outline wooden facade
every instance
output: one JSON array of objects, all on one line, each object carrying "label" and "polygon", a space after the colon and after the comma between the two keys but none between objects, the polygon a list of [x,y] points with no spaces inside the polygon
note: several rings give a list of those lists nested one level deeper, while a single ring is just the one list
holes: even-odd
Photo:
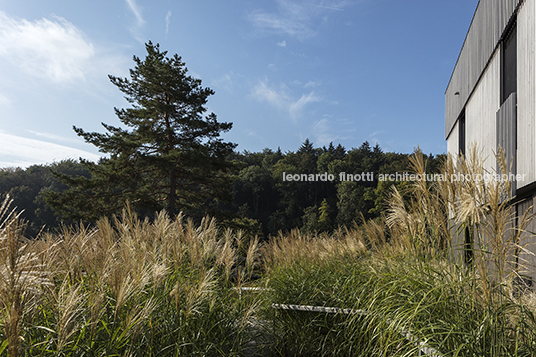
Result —
[{"label": "wooden facade", "polygon": [[[452,154],[458,154],[466,144],[476,143],[486,159],[484,168],[491,172],[496,172],[498,168],[494,155],[500,147],[504,150],[508,165],[511,165],[511,172],[522,179],[513,182],[514,207],[518,223],[523,215],[536,201],[536,0],[480,0],[445,93],[445,130],[448,152]],[[536,219],[527,228],[525,247],[516,258],[522,266],[531,267],[522,272],[536,282],[536,236],[529,232],[536,232]]]},{"label": "wooden facade", "polygon": [[536,120],[536,58],[535,54],[536,50],[536,2],[532,0],[530,1],[525,1],[520,8],[517,16],[518,66],[518,82],[517,101],[518,105],[517,118],[517,143],[519,150],[517,150],[517,159],[518,173],[526,175],[521,187],[528,185],[536,181],[535,153],[536,151]]},{"label": "wooden facade", "polygon": [[512,15],[516,12],[518,7],[524,0],[480,0],[475,13],[457,62],[445,93],[446,102],[446,133],[447,137],[468,101],[490,61],[494,52],[499,46],[505,31],[512,20]]}]

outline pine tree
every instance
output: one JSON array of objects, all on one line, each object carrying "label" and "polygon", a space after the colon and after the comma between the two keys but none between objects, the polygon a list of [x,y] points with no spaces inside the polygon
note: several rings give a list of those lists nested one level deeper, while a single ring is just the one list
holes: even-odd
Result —
[{"label": "pine tree", "polygon": [[130,70],[130,78],[121,78],[110,75],[110,80],[122,92],[132,107],[125,109],[115,109],[116,115],[126,128],[116,127],[102,123],[107,133],[85,132],[82,128],[74,127],[75,132],[108,156],[95,163],[80,159],[93,175],[89,178],[72,177],[55,173],[72,188],[62,193],[50,192],[46,197],[48,203],[66,218],[93,220],[104,214],[119,212],[127,200],[134,207],[149,212],[165,208],[171,216],[176,214],[178,209],[185,210],[197,209],[212,199],[228,198],[228,173],[234,165],[226,159],[237,145],[222,141],[219,134],[231,129],[232,123],[218,123],[215,113],[205,114],[208,97],[215,93],[211,88],[201,86],[201,80],[188,76],[185,64],[177,54],[168,59],[166,51],[161,52],[158,44],[154,45],[150,42],[146,44],[147,55],[144,61],[134,55],[135,68]]}]

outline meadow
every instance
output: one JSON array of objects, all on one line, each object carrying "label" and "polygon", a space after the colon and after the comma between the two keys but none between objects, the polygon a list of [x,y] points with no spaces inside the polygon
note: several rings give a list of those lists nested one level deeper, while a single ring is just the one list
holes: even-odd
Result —
[{"label": "meadow", "polygon": [[[261,245],[258,239],[220,227],[215,220],[206,217],[198,226],[182,214],[172,219],[162,211],[152,220],[141,220],[127,206],[120,217],[100,220],[95,226],[68,226],[55,233],[44,233],[36,240],[24,239],[24,224],[6,199],[0,209],[0,356],[418,356],[427,351],[439,356],[532,356],[536,354],[536,295],[522,284],[525,271],[534,269],[518,259],[520,252],[530,252],[525,240],[532,234],[525,229],[532,219],[531,213],[515,218],[508,181],[413,181],[404,196],[393,187],[383,218],[370,221],[362,220],[353,227],[342,227],[330,233],[310,234],[295,230],[280,234]],[[443,168],[444,174],[484,174],[483,164],[475,147],[466,158],[448,159]],[[320,306],[344,309],[329,313],[275,309],[273,304]],[[425,174],[426,164],[421,153],[417,152],[411,158],[414,174]],[[472,245],[458,244],[455,236],[466,233],[474,240]],[[244,287],[256,287],[264,290],[239,290]]]}]

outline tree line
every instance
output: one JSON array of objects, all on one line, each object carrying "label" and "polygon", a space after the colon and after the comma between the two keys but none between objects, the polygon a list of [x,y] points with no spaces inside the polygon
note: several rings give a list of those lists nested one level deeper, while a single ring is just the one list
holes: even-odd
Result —
[{"label": "tree line", "polygon": [[[297,150],[285,152],[266,148],[261,152],[234,152],[226,158],[235,166],[227,178],[229,182],[227,199],[211,198],[183,210],[189,217],[200,218],[206,213],[215,216],[226,225],[266,237],[294,228],[314,232],[330,231],[340,226],[350,226],[364,219],[373,219],[379,217],[385,209],[385,200],[389,194],[391,185],[396,185],[403,193],[408,182],[381,181],[377,179],[379,175],[409,172],[408,154],[383,152],[379,145],[371,146],[367,141],[357,148],[346,149],[340,145],[330,144],[326,147],[316,147],[306,139]],[[13,205],[24,212],[20,216],[28,222],[27,232],[28,236],[35,236],[43,229],[56,229],[62,224],[71,224],[79,221],[92,222],[101,215],[80,218],[70,217],[51,207],[47,202],[47,196],[68,192],[69,186],[61,181],[61,177],[73,177],[90,179],[91,175],[84,162],[73,160],[65,160],[48,165],[34,165],[25,169],[17,168],[0,168],[0,194],[2,199],[8,194],[13,200]],[[294,181],[283,180],[283,173],[294,175],[299,174],[331,174],[334,180]],[[431,155],[425,155],[429,172],[435,172],[445,155]],[[348,181],[348,175],[362,176],[371,172],[372,180]],[[139,214],[151,218],[156,209],[138,209]],[[108,214],[117,214],[124,206],[124,202]],[[346,173],[346,180],[341,180],[341,173]]]},{"label": "tree line", "polygon": [[[202,86],[201,80],[190,76],[184,62],[176,55],[170,57],[149,41],[146,45],[147,56],[143,59],[133,56],[135,67],[130,70],[130,78],[109,77],[110,81],[124,94],[131,108],[114,108],[122,127],[115,127],[102,122],[105,133],[87,132],[74,125],[73,130],[87,142],[96,146],[105,156],[97,162],[68,160],[48,165],[35,165],[26,169],[14,168],[0,169],[0,195],[10,196],[28,223],[27,234],[35,237],[40,231],[76,222],[94,222],[102,216],[118,214],[127,204],[140,215],[151,218],[156,211],[165,210],[171,217],[181,212],[194,219],[209,215],[215,216],[224,225],[267,237],[294,228],[315,232],[329,231],[340,226],[349,226],[360,220],[378,217],[382,213],[390,185],[398,185],[401,191],[406,183],[377,180],[379,174],[392,174],[408,170],[408,154],[384,153],[378,145],[372,147],[368,142],[348,150],[339,144],[316,147],[307,138],[295,152],[266,149],[261,152],[235,152],[236,144],[223,141],[220,135],[232,128],[232,123],[220,122],[214,113],[207,113],[206,104],[214,90]],[[429,155],[427,159],[431,173],[437,168],[442,158]]]}]

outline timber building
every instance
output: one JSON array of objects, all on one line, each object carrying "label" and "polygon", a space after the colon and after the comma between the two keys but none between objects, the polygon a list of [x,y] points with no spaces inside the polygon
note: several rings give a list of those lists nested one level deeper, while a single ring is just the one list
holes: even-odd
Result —
[{"label": "timber building", "polygon": [[[474,15],[445,94],[445,129],[448,152],[454,154],[465,152],[471,142],[476,142],[487,158],[484,167],[491,172],[496,172],[497,165],[494,155],[500,145],[503,149],[512,173],[521,176],[523,180],[513,182],[512,192],[517,202],[515,206],[517,217],[522,216],[525,211],[536,202],[536,0],[480,0]],[[530,238],[534,242],[527,247],[531,252],[520,253],[519,259],[529,266],[536,267],[536,251],[536,239]],[[536,283],[536,268],[532,268],[524,273]],[[536,232],[536,221],[526,230]]]}]

